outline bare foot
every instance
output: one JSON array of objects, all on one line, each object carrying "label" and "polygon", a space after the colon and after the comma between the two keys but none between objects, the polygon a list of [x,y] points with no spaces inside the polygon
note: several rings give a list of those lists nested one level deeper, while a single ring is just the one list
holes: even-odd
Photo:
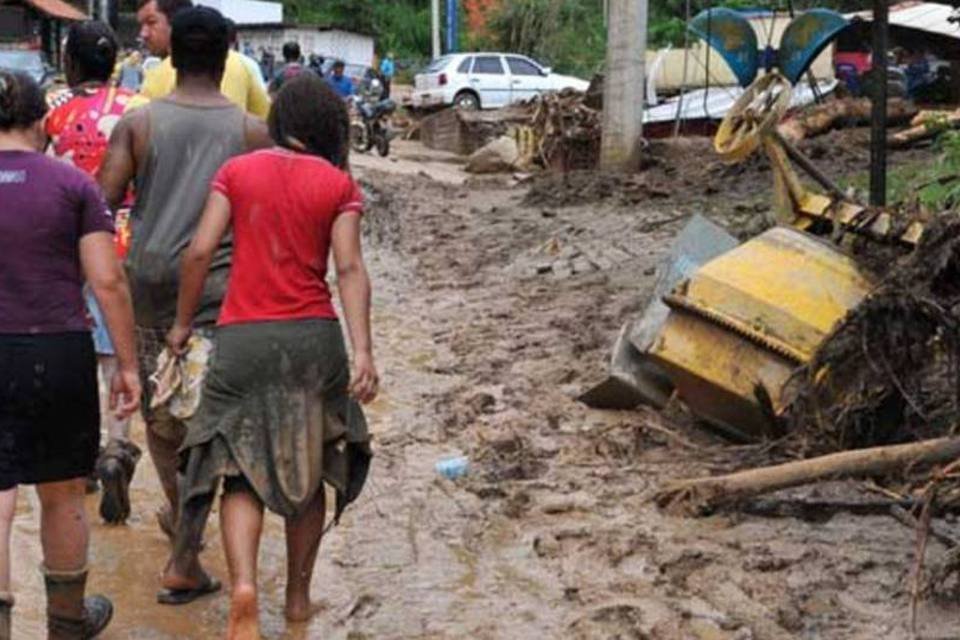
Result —
[{"label": "bare foot", "polygon": [[257,598],[256,588],[250,586],[240,586],[233,589],[231,597],[231,604],[228,619],[228,624],[226,636],[227,640],[260,640],[258,621]]},{"label": "bare foot", "polygon": [[288,594],[285,609],[285,616],[287,621],[295,623],[307,622],[324,608],[323,604],[319,602],[310,602],[309,597],[295,597]]}]

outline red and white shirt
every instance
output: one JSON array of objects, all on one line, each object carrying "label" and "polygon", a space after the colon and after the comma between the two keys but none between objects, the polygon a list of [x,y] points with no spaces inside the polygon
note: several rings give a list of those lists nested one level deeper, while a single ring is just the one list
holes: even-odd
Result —
[{"label": "red and white shirt", "polygon": [[[45,131],[51,139],[53,156],[72,164],[96,180],[106,153],[110,136],[134,94],[128,90],[112,86],[78,87],[48,94],[47,99],[50,110],[45,121]],[[129,207],[132,203],[132,194],[128,194],[124,206],[116,212],[115,222],[116,230],[115,239],[118,255],[122,258],[126,255],[130,242]]]},{"label": "red and white shirt", "polygon": [[233,254],[228,287],[217,324],[226,325],[246,322],[311,318],[336,319],[326,278],[333,224],[342,213],[362,213],[363,201],[361,190],[351,176],[322,158],[280,149],[268,149],[232,158],[219,171],[212,183],[213,190],[224,195],[230,201],[233,239]]}]

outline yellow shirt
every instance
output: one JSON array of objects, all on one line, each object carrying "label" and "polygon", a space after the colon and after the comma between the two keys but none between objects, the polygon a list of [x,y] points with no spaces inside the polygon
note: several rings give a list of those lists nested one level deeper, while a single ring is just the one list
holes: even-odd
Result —
[{"label": "yellow shirt", "polygon": [[[270,106],[269,99],[261,84],[257,82],[236,51],[229,50],[220,91],[232,102],[245,111],[260,118],[267,118]],[[129,102],[127,109],[143,106],[152,99],[162,98],[172,92],[176,85],[176,72],[172,65],[169,55],[158,65],[146,72],[140,93]]]}]

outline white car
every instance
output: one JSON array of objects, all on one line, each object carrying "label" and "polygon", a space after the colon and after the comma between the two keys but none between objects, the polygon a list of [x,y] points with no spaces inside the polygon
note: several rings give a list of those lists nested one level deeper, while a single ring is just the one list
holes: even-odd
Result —
[{"label": "white car", "polygon": [[558,91],[568,88],[586,91],[590,83],[578,78],[556,74],[521,54],[484,53],[451,54],[436,59],[421,73],[415,76],[415,87],[411,102],[415,108],[446,106],[454,105],[464,109],[497,108],[550,91]]}]

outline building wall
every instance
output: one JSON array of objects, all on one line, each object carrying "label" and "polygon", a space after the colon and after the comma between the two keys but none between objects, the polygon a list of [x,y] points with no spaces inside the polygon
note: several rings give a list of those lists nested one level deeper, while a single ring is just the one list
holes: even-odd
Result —
[{"label": "building wall", "polygon": [[327,58],[341,59],[348,64],[372,66],[374,58],[374,41],[372,37],[339,30],[324,30],[303,28],[245,29],[239,26],[239,42],[242,48],[249,42],[258,58],[264,50],[271,52],[278,60],[282,60],[282,45],[290,40],[298,42],[304,56],[318,54]]},{"label": "building wall", "polygon": [[269,2],[258,0],[197,0],[198,4],[210,7],[218,10],[225,16],[235,21],[238,25],[274,23],[279,24],[283,23],[283,5],[278,2]]}]

